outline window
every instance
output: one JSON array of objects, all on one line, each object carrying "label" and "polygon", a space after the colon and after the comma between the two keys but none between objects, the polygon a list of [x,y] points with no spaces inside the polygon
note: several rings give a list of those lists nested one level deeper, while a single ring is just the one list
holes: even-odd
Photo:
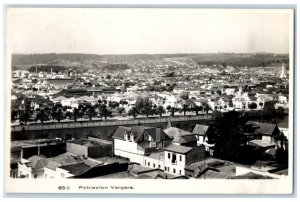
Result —
[{"label": "window", "polygon": [[148,166],[150,166],[150,162],[148,162]]},{"label": "window", "polygon": [[176,164],[176,154],[174,152],[172,155],[172,159],[171,162],[172,160],[172,164]]},{"label": "window", "polygon": [[179,174],[181,175],[181,170],[179,170]]},{"label": "window", "polygon": [[173,172],[174,173],[176,173],[176,169],[174,167]]},{"label": "window", "polygon": [[170,153],[168,153],[168,159],[170,159]]},{"label": "window", "polygon": [[61,173],[61,178],[65,178],[65,174]]},{"label": "window", "polygon": [[182,161],[182,155],[178,156],[180,157],[179,160],[180,161]]},{"label": "window", "polygon": [[168,166],[167,168],[168,172],[170,170]]},{"label": "window", "polygon": [[167,171],[167,167],[166,166],[164,170]]},{"label": "window", "polygon": [[160,169],[161,167],[161,165],[157,165],[159,166]]},{"label": "window", "polygon": [[145,166],[146,164],[146,159],[145,161]]},{"label": "window", "polygon": [[37,178],[37,174],[34,174],[34,178]]},{"label": "window", "polygon": [[153,168],[155,168],[155,164],[153,162]]}]

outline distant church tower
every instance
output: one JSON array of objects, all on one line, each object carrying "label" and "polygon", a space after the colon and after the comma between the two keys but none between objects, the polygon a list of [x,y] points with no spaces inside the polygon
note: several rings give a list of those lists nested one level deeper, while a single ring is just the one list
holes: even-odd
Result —
[{"label": "distant church tower", "polygon": [[286,78],[287,76],[285,64],[283,62],[282,66],[282,70],[280,76],[280,78]]}]

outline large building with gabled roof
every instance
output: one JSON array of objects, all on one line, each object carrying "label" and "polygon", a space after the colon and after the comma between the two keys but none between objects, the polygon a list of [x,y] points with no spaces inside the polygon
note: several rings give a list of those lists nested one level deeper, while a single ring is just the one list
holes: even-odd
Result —
[{"label": "large building with gabled roof", "polygon": [[171,144],[172,140],[168,135],[159,128],[144,126],[137,126],[129,127],[119,126],[112,137],[114,141],[114,155],[120,156],[128,159],[132,162],[134,162],[142,164],[143,157],[152,153],[162,151],[163,148]]}]

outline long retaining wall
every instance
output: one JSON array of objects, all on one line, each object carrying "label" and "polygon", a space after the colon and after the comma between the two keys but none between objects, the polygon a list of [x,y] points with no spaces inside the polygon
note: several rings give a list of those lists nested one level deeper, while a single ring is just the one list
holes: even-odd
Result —
[{"label": "long retaining wall", "polygon": [[[130,125],[134,125],[150,123],[164,123],[168,122],[168,117],[163,117],[161,118],[146,118],[142,119],[122,120],[104,120],[88,121],[72,122],[50,123],[39,124],[25,125],[17,125],[11,126],[11,132],[24,131],[44,130],[76,128],[83,128],[87,127],[87,128],[103,126],[109,126]],[[190,116],[174,117],[170,117],[171,121],[174,122],[189,121],[193,121],[211,119],[211,115],[205,116],[207,115],[201,115],[197,116]]]}]

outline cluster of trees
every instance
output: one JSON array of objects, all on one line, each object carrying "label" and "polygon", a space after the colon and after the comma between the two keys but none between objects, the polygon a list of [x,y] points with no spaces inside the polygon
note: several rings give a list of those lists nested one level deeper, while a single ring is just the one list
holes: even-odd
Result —
[{"label": "cluster of trees", "polygon": [[[245,127],[245,123],[249,120],[247,116],[241,116],[240,112],[230,111],[232,112],[223,113],[223,115],[216,118],[216,120],[210,125],[210,129],[208,132],[208,144],[215,144],[214,149],[214,157],[227,160],[244,164],[252,164],[258,160],[266,160],[262,155],[262,152],[254,147],[247,144],[248,139],[245,134],[250,131],[254,131],[254,128]],[[275,160],[279,167],[287,167],[288,163],[288,151],[281,146],[276,152],[275,157],[268,157],[267,160],[271,160]],[[281,142],[283,146],[284,140],[282,133]]]},{"label": "cluster of trees", "polygon": [[138,97],[137,102],[136,100],[135,106],[131,108],[128,112],[129,117],[130,116],[132,116],[135,118],[139,115],[144,115],[147,117],[149,117],[149,115],[158,115],[161,117],[166,112],[163,107],[164,106],[158,106],[155,104],[147,97],[141,98],[143,97]]},{"label": "cluster of trees", "polygon": [[212,124],[208,134],[208,144],[215,144],[214,151],[214,157],[228,160],[245,164],[250,164],[256,161],[256,155],[253,155],[254,150],[251,146],[247,145],[247,139],[243,132],[243,127],[247,121],[242,118],[238,112],[232,111],[233,112],[224,113],[223,116],[216,118],[214,123]]},{"label": "cluster of trees", "polygon": [[162,106],[158,106],[155,104],[153,104],[151,100],[147,97],[143,98],[139,97],[136,102],[134,107],[133,107],[128,111],[128,115],[131,116],[135,118],[139,115],[144,115],[149,118],[149,115],[159,115],[160,117],[167,112],[171,113],[171,116],[174,116],[176,111],[177,112],[182,113],[183,111],[184,116],[186,116],[186,112],[195,112],[197,116],[200,112],[204,112],[208,115],[208,111],[212,110],[210,106],[206,103],[204,103],[200,106],[196,105],[190,106],[186,104],[183,104],[181,108],[172,107],[167,105],[166,109]]},{"label": "cluster of trees", "polygon": [[[24,124],[26,125],[28,121],[33,121],[38,122],[39,120],[42,124],[48,120],[56,120],[60,123],[61,120],[66,119],[72,119],[76,122],[78,118],[90,119],[91,121],[95,117],[105,118],[106,119],[112,115],[112,111],[107,105],[107,100],[98,100],[98,103],[93,106],[88,104],[81,104],[76,108],[71,109],[71,107],[62,106],[61,104],[56,104],[52,107],[48,107],[38,108],[34,110],[28,107],[24,110],[15,111],[17,110],[12,110],[11,115],[11,120],[14,121],[19,117],[20,123]],[[124,111],[124,108],[120,108],[119,111]]]},{"label": "cluster of trees", "polygon": [[177,108],[169,106],[168,105],[166,109],[171,113],[171,116],[174,116],[175,112],[184,113],[184,116],[186,116],[186,112],[190,112],[194,111],[198,116],[199,112],[205,112],[208,116],[208,112],[212,110],[212,108],[206,103],[204,103],[200,106],[197,105],[191,106],[184,104],[183,103],[182,108]]}]

